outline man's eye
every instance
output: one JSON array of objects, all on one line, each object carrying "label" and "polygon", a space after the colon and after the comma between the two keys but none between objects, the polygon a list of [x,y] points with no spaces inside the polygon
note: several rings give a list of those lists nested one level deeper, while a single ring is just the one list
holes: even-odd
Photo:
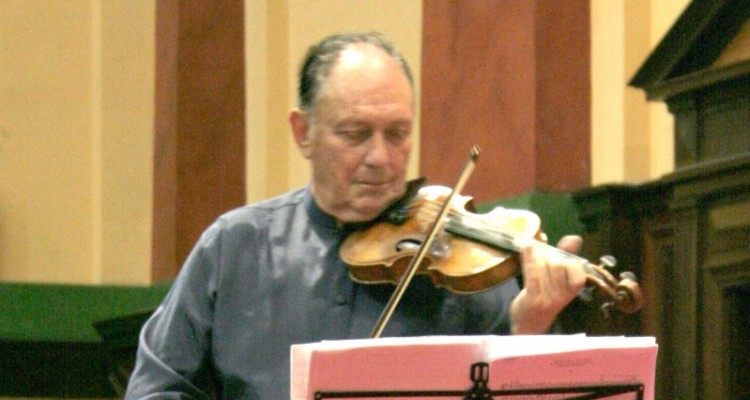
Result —
[{"label": "man's eye", "polygon": [[393,129],[388,131],[387,132],[387,136],[390,141],[395,142],[400,142],[404,140],[408,137],[409,133],[409,131],[405,129]]},{"label": "man's eye", "polygon": [[348,140],[358,142],[366,140],[369,136],[369,131],[362,129],[348,129],[346,130],[339,130],[339,134]]}]

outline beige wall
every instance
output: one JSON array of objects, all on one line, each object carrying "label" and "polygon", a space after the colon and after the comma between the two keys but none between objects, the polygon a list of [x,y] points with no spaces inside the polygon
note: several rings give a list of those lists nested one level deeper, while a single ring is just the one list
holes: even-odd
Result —
[{"label": "beige wall", "polygon": [[23,281],[107,283],[112,282],[142,282],[150,257],[150,163],[153,110],[153,42],[154,8],[151,0],[137,0],[126,3],[86,0],[52,1],[4,0],[0,4],[0,93],[2,104],[0,110],[0,281]]},{"label": "beige wall", "polygon": [[152,205],[154,93],[155,81],[155,8],[152,0],[138,0],[118,1],[96,0],[91,2],[100,15],[94,15],[94,42],[99,44],[93,51],[95,74],[93,140],[94,145],[93,158],[94,169],[92,182],[95,211],[92,216],[94,253],[92,282],[113,283],[150,283]]},{"label": "beige wall", "polygon": [[674,159],[673,155],[674,139],[672,118],[663,102],[647,103],[641,90],[628,87],[627,83],[688,4],[690,0],[591,0],[592,46],[592,184],[627,182],[632,183],[659,177],[673,170]]},{"label": "beige wall", "polygon": [[[309,169],[306,160],[300,156],[292,139],[286,119],[289,108],[295,103],[298,64],[309,46],[325,36],[338,31],[379,31],[389,36],[404,54],[413,69],[418,92],[421,51],[421,0],[378,1],[366,0],[324,0],[314,1],[302,0],[276,1],[250,0],[246,3],[247,54],[248,128],[248,201],[256,201],[308,183]],[[410,176],[417,176],[419,125],[415,128],[416,143],[409,169]]]},{"label": "beige wall", "polygon": [[90,154],[92,150],[91,135],[91,52],[90,29],[91,9],[80,3],[55,2],[42,7],[35,3],[20,0],[0,2],[0,39],[2,43],[0,78],[2,105],[0,117],[0,259],[0,277],[4,280],[22,279],[56,281],[64,280],[66,273],[74,282],[90,275],[92,238],[91,213],[92,205],[90,181],[92,166]]},{"label": "beige wall", "polygon": [[[0,5],[0,145],[0,281],[148,284],[150,279],[151,213],[155,6],[153,0],[106,1],[102,0],[1,0]],[[286,114],[294,99],[297,64],[307,46],[328,33],[343,30],[379,30],[393,38],[412,65],[418,83],[421,42],[421,0],[378,1],[368,0],[246,0],[247,102],[247,199],[252,202],[307,183],[307,163],[298,155],[287,126]],[[654,178],[672,169],[672,120],[661,104],[647,104],[643,93],[624,86],[689,0],[592,0],[593,141],[592,146],[593,183],[628,182]],[[418,159],[411,160],[410,176],[417,176]]]}]

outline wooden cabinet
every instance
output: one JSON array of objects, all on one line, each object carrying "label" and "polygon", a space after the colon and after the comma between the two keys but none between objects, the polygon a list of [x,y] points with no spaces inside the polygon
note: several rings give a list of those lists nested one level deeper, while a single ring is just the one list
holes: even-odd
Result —
[{"label": "wooden cabinet", "polygon": [[605,186],[578,192],[574,196],[584,228],[584,254],[593,257],[610,253],[620,259],[619,270],[631,270],[637,274],[644,294],[644,306],[637,317],[617,315],[610,321],[598,319],[585,307],[586,318],[577,315],[578,329],[594,334],[624,333],[656,336],[660,347],[657,371],[657,391],[659,399],[729,399],[750,398],[747,363],[750,358],[750,199],[750,156],[744,156],[681,171],[657,181],[635,186]]},{"label": "wooden cabinet", "polygon": [[588,257],[611,253],[622,259],[621,268],[632,269],[639,275],[646,304],[638,318],[624,325],[614,320],[607,325],[585,322],[585,329],[595,333],[616,331],[656,336],[659,346],[657,369],[657,399],[750,399],[750,279],[750,61],[747,50],[732,58],[727,49],[750,48],[750,2],[743,0],[693,1],[634,77],[631,84],[644,90],[649,98],[666,102],[675,119],[675,173],[645,184],[596,187],[576,192],[574,196],[584,228],[585,252]]}]

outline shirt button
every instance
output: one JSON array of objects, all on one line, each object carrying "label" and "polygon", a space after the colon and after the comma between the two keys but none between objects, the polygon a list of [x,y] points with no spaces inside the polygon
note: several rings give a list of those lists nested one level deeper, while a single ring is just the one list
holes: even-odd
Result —
[{"label": "shirt button", "polygon": [[335,299],[336,303],[339,305],[346,305],[348,301],[347,300],[346,296],[345,296],[342,294],[338,294]]}]

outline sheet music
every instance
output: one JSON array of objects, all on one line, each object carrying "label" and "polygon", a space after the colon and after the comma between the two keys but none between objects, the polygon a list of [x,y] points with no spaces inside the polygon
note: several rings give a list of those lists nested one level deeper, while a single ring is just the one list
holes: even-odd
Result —
[{"label": "sheet music", "polygon": [[[519,336],[518,339],[498,340],[490,337],[488,341],[497,341],[498,345],[488,345],[486,355],[489,361],[489,380],[493,389],[500,390],[553,387],[576,387],[619,384],[641,384],[644,388],[644,399],[653,399],[657,348],[654,337],[557,337],[550,340]],[[635,399],[633,393],[604,397],[611,400]],[[543,396],[513,397],[513,400],[559,398],[554,395]]]},{"label": "sheet music", "polygon": [[[472,366],[479,362],[487,363],[489,372],[487,386],[494,391],[620,385],[642,385],[643,399],[653,399],[653,393],[657,347],[654,337],[590,337],[583,335],[535,335],[531,336],[438,336],[330,341],[292,346],[291,383],[291,399],[296,400],[315,399],[315,392],[376,392],[380,391],[453,392],[467,391],[473,386],[470,377]],[[572,398],[554,394],[519,394],[508,397],[514,400]],[[602,398],[623,400],[639,398],[631,392]],[[460,395],[438,397],[430,395],[430,399],[462,399]],[[393,397],[392,393],[387,398],[416,399],[420,396]]]}]

